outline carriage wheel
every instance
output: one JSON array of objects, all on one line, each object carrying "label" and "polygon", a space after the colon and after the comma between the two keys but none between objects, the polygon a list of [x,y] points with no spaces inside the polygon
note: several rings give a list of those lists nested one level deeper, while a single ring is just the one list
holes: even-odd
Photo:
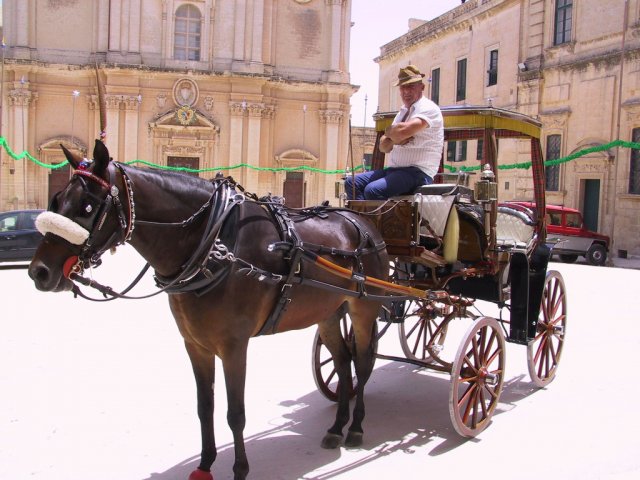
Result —
[{"label": "carriage wheel", "polygon": [[423,361],[430,364],[433,360],[431,352],[441,350],[447,333],[447,324],[442,325],[443,317],[447,312],[447,305],[431,302],[412,301],[404,302],[403,321],[398,324],[400,343],[406,358]]},{"label": "carriage wheel", "polygon": [[559,271],[550,271],[546,275],[540,311],[536,328],[536,336],[528,345],[527,350],[528,368],[531,379],[538,387],[543,387],[552,381],[555,376],[563,347],[567,318],[567,306],[565,285]]},{"label": "carriage wheel", "polygon": [[[337,372],[334,366],[331,354],[322,341],[318,330],[316,330],[313,343],[312,352],[312,368],[314,380],[319,391],[328,399],[334,402],[338,402],[338,381]],[[340,326],[343,338],[350,349],[354,340],[350,317],[346,313],[340,320]],[[350,381],[349,390],[350,399],[354,397],[357,384],[355,374]],[[374,356],[377,351],[378,338],[377,337],[377,321],[374,325]]]},{"label": "carriage wheel", "polygon": [[505,357],[505,339],[501,328],[497,320],[489,317],[481,317],[472,324],[466,333],[456,355],[451,374],[450,398],[449,407],[451,420],[456,431],[461,435],[467,437],[473,437],[477,435],[487,427],[497,406],[504,379]]}]

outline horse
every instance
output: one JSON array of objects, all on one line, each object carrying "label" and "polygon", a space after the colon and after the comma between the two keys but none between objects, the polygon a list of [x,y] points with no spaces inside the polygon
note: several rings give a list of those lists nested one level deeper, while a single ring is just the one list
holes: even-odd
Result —
[{"label": "horse", "polygon": [[[350,210],[320,206],[307,209],[289,209],[276,197],[259,198],[244,192],[229,176],[208,180],[182,173],[122,164],[111,159],[105,143],[96,139],[92,160],[83,159],[61,146],[74,172],[65,188],[55,195],[48,210],[36,221],[44,236],[29,266],[28,272],[38,290],[52,292],[75,290],[85,268],[99,265],[102,253],[128,241],[154,270],[159,290],[168,293],[169,305],[185,344],[195,377],[202,444],[200,462],[188,480],[214,480],[210,470],[217,456],[213,424],[215,356],[220,357],[227,389],[227,420],[234,437],[234,480],[246,479],[250,467],[244,447],[246,358],[249,340],[256,335],[278,333],[317,325],[322,340],[331,354],[339,381],[336,417],[320,443],[323,448],[356,447],[363,443],[364,388],[373,368],[375,323],[382,302],[383,292],[375,287],[370,291],[363,287],[362,277],[387,279],[390,265],[383,240],[373,225]],[[340,331],[340,320],[347,312],[352,320],[353,340],[348,345]],[[349,401],[352,395],[351,366],[353,360],[357,382],[352,420],[345,438],[342,430],[350,421]],[[331,264],[344,271],[354,271],[354,276],[333,274],[325,265]]]}]

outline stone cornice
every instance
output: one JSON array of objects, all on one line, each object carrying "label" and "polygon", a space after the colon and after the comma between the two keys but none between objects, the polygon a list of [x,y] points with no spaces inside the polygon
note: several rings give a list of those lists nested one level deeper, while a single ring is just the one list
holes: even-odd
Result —
[{"label": "stone cornice", "polygon": [[380,56],[374,59],[378,63],[388,57],[396,55],[403,52],[417,44],[432,38],[442,32],[452,28],[468,28],[468,18],[477,15],[490,9],[504,7],[515,0],[470,0],[432,20],[426,22],[402,36],[382,46]]}]

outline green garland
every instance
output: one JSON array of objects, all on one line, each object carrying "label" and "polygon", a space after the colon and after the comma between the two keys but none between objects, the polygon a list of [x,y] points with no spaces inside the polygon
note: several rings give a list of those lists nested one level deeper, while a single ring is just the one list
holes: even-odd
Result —
[{"label": "green garland", "polygon": [[[275,168],[271,167],[260,167],[243,163],[232,166],[220,166],[204,169],[194,169],[186,167],[180,167],[164,166],[137,159],[122,163],[129,165],[140,164],[150,167],[166,170],[193,173],[201,173],[225,170],[232,170],[242,168],[247,168],[259,171],[279,172],[300,171],[306,171],[325,174],[346,174],[347,170],[326,170],[305,166]],[[640,143],[616,140],[609,143],[580,150],[565,157],[545,161],[543,165],[548,166],[560,165],[591,153],[604,151],[617,147],[621,147],[640,150]],[[26,151],[16,154],[9,146],[4,137],[0,137],[0,144],[15,161],[27,159],[39,166],[53,170],[62,168],[69,163],[65,161],[54,165],[41,162]],[[497,167],[502,170],[519,169],[527,169],[531,168],[531,162],[514,163]],[[465,172],[480,170],[481,166],[464,166],[459,168],[445,164],[444,168],[452,172],[460,171]],[[359,165],[354,168],[354,171],[363,170],[363,166]]]}]

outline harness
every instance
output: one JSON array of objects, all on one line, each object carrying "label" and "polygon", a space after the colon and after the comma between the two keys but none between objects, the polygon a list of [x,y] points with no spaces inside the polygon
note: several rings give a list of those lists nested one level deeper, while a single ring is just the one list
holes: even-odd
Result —
[{"label": "harness", "polygon": [[[346,214],[347,210],[324,206],[315,207],[298,211],[293,219],[288,213],[294,211],[286,209],[282,197],[266,197],[261,200],[267,208],[279,230],[281,241],[269,245],[269,251],[283,251],[289,264],[289,271],[284,281],[277,301],[269,316],[259,331],[256,336],[276,333],[280,320],[291,302],[292,288],[294,284],[303,284],[314,282],[304,277],[303,259],[312,259],[321,254],[329,254],[353,259],[357,274],[363,274],[362,256],[378,252],[386,248],[384,242],[375,243],[359,220]],[[295,227],[296,222],[300,222],[313,217],[328,218],[328,212],[336,212],[354,225],[360,237],[360,242],[356,250],[343,250],[302,241]],[[271,277],[273,280],[274,274],[252,267],[254,274],[258,273],[263,279]],[[367,295],[363,282],[357,282],[358,296]],[[335,291],[345,291],[339,287],[334,287]]]},{"label": "harness", "polygon": [[[110,183],[93,174],[85,167],[76,169],[74,174],[83,180],[92,180],[108,191],[104,199],[95,198],[101,205],[81,227],[87,229],[87,237],[81,248],[80,256],[69,258],[70,265],[65,267],[65,274],[73,280],[96,289],[105,296],[105,300],[98,300],[86,297],[75,284],[73,293],[94,301],[106,301],[118,298],[137,299],[146,298],[165,292],[172,294],[191,293],[200,296],[212,290],[228,276],[234,263],[239,266],[236,273],[273,284],[282,283],[280,293],[270,314],[257,335],[271,334],[276,332],[281,319],[292,300],[293,285],[309,284],[340,293],[367,297],[364,281],[363,256],[376,253],[386,248],[384,241],[376,242],[368,232],[361,219],[348,210],[331,207],[327,205],[303,209],[286,209],[282,198],[269,196],[258,199],[255,195],[247,193],[229,177],[218,176],[213,180],[214,188],[210,198],[201,208],[186,220],[174,223],[161,223],[135,219],[135,206],[131,182],[122,166],[114,162],[117,171],[121,173],[125,187],[129,211],[127,216],[110,170]],[[126,296],[127,292],[137,284],[149,267],[148,263],[133,282],[121,294],[81,275],[84,267],[99,265],[101,256],[109,247],[130,241],[135,225],[145,225],[186,227],[207,210],[209,212],[205,229],[198,247],[176,275],[167,278],[156,273],[154,277],[159,290],[151,294],[138,297]],[[280,240],[269,245],[269,251],[282,251],[289,270],[285,275],[273,273],[257,267],[235,255],[237,235],[232,239],[233,245],[226,245],[221,238],[225,223],[234,211],[234,207],[243,203],[248,198],[261,205],[268,211],[279,234]],[[311,218],[328,218],[331,212],[339,215],[354,226],[359,236],[359,245],[353,250],[345,250],[303,241],[296,228],[296,224]],[[305,277],[303,260],[316,261],[322,254],[352,259],[351,279],[356,283],[356,291],[350,290]],[[112,207],[115,209],[119,225],[100,248],[94,248],[94,238],[101,230]]]}]

